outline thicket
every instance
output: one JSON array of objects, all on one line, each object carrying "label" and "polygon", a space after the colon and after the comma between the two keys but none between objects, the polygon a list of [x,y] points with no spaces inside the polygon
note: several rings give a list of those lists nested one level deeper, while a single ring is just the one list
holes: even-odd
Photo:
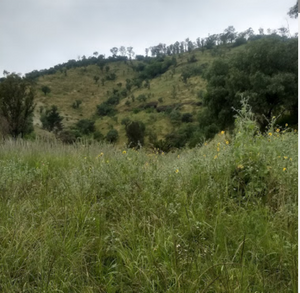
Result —
[{"label": "thicket", "polygon": [[212,117],[207,122],[201,121],[203,128],[211,124],[211,119],[215,122],[219,129],[233,126],[234,120],[234,109],[239,109],[240,96],[244,95],[249,97],[249,102],[263,130],[273,116],[279,116],[285,114],[289,116],[289,120],[296,124],[298,123],[298,58],[298,39],[290,39],[274,37],[255,41],[247,45],[244,50],[228,59],[221,59],[215,60],[207,72],[206,77],[208,82],[206,95],[204,97],[204,104],[208,113],[205,115]]}]

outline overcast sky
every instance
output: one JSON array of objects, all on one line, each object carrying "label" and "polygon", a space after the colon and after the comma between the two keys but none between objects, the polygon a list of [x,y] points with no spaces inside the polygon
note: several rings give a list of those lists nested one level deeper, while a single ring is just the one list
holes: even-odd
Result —
[{"label": "overcast sky", "polygon": [[145,48],[161,43],[170,44],[190,38],[193,42],[199,37],[203,38],[211,34],[220,33],[231,24],[239,33],[251,27],[257,34],[259,27],[275,29],[284,26],[289,26],[291,33],[295,34],[298,30],[298,20],[289,18],[287,11],[297,2],[293,0],[229,0],[225,1],[217,0],[153,0],[149,1],[139,0],[0,0],[0,77],[4,70],[24,74],[33,70],[44,69],[83,55],[90,56],[96,51],[107,56],[111,55],[110,51],[112,47],[131,46],[136,54],[145,54]]}]

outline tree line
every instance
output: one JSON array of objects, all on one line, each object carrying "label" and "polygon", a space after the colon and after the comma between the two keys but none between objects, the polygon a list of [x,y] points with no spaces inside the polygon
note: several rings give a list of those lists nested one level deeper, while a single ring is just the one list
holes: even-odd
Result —
[{"label": "tree line", "polygon": [[[163,43],[159,43],[159,44],[145,49],[145,55],[136,55],[132,47],[127,47],[123,46],[110,48],[110,51],[112,55],[106,58],[105,54],[99,54],[96,50],[90,57],[82,56],[78,56],[77,60],[71,59],[64,63],[56,65],[48,69],[36,70],[25,74],[26,78],[35,79],[44,75],[55,74],[57,71],[67,75],[67,70],[79,67],[86,67],[90,65],[98,65],[102,70],[107,63],[120,61],[127,62],[133,59],[141,60],[147,58],[155,58],[163,56],[169,56],[181,54],[188,52],[190,53],[194,50],[205,50],[224,45],[235,47],[257,39],[276,36],[286,38],[292,38],[287,27],[281,27],[277,29],[267,29],[265,32],[263,28],[260,28],[257,35],[251,27],[243,32],[237,32],[233,26],[228,26],[222,33],[210,35],[204,38],[199,37],[194,41],[187,38],[183,41],[177,41],[173,44],[167,45]],[[289,12],[291,17],[295,17],[295,13]]]}]

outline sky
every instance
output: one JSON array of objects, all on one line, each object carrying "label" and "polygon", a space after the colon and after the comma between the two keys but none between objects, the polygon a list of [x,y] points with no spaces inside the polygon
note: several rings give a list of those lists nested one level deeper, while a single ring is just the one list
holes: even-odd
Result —
[{"label": "sky", "polygon": [[229,0],[225,1],[217,0],[154,0],[149,1],[141,0],[0,0],[0,78],[5,71],[25,74],[34,70],[46,69],[72,59],[78,59],[78,56],[92,56],[95,51],[108,57],[112,47],[131,46],[136,54],[145,55],[145,48],[163,43],[169,45],[187,38],[195,42],[198,37],[204,38],[211,34],[221,33],[229,26],[234,26],[237,32],[246,31],[250,26],[257,34],[260,27],[267,29],[277,29],[282,26],[289,27],[292,36],[298,31],[298,20],[290,18],[287,14],[289,8],[295,5],[296,0]]}]

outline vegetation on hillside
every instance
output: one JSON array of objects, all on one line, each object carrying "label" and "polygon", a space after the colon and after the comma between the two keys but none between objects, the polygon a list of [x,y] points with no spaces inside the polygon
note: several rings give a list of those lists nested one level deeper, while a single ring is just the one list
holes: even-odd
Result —
[{"label": "vegetation on hillside", "polygon": [[[47,130],[64,142],[71,143],[79,139],[91,139],[111,141],[120,145],[128,144],[134,147],[142,145],[167,151],[186,146],[193,147],[213,138],[216,133],[223,129],[232,131],[234,123],[234,111],[240,107],[240,98],[246,95],[262,131],[274,115],[281,118],[277,121],[281,125],[288,123],[297,129],[298,114],[298,38],[290,36],[288,29],[268,30],[267,35],[261,28],[258,35],[250,28],[240,33],[236,32],[233,26],[229,26],[223,33],[192,41],[188,38],[184,41],[168,45],[162,44],[146,49],[146,55],[135,55],[132,47],[111,48],[112,56],[107,58],[95,51],[91,57],[83,57],[42,71],[26,74],[26,80],[33,80],[36,84],[36,106],[33,119],[36,134],[45,136],[45,132],[40,129]],[[145,130],[141,131],[134,127],[140,133],[136,136],[130,134],[128,125],[122,124],[123,119],[131,120],[131,128],[138,125],[144,125]],[[91,121],[93,131],[83,130],[80,121]],[[6,119],[2,124],[12,124]],[[0,84],[8,84],[5,78]]]}]

